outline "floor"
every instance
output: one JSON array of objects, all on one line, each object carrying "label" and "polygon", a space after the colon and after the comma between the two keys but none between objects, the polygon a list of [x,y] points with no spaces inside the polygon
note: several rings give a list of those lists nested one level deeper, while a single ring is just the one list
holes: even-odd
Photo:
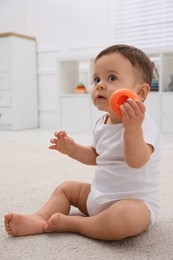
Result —
[{"label": "floor", "polygon": [[[64,156],[58,155],[44,147],[49,147],[49,141],[53,136],[55,129],[31,129],[33,130],[15,131],[0,131],[0,165],[1,187],[0,205],[1,209],[0,214],[0,259],[5,260],[16,260],[20,259],[31,260],[48,260],[67,259],[76,260],[80,259],[87,260],[103,260],[107,259],[114,260],[127,260],[131,259],[136,260],[151,260],[155,259],[160,260],[173,260],[173,248],[172,244],[173,238],[173,210],[171,197],[173,197],[173,181],[172,174],[173,166],[172,162],[173,148],[173,134],[162,135],[163,151],[163,170],[161,186],[161,210],[159,219],[155,226],[148,232],[136,237],[126,239],[122,241],[98,241],[74,234],[69,233],[53,234],[14,238],[8,237],[4,229],[3,220],[3,215],[12,210],[16,212],[25,212],[29,213],[41,206],[51,193],[55,186],[62,181],[72,179],[83,181],[87,181],[93,178],[94,169],[82,165]],[[78,142],[82,144],[89,144],[92,140],[92,135],[73,135],[71,136]]]}]

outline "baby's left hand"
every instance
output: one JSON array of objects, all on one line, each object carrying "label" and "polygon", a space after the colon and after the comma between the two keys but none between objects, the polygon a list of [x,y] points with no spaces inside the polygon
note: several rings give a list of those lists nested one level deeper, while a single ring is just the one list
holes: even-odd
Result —
[{"label": "baby's left hand", "polygon": [[129,99],[123,104],[120,107],[122,114],[122,123],[123,123],[125,128],[134,128],[139,127],[141,126],[144,119],[146,109],[143,103],[139,100],[132,100],[131,98],[127,98]]}]

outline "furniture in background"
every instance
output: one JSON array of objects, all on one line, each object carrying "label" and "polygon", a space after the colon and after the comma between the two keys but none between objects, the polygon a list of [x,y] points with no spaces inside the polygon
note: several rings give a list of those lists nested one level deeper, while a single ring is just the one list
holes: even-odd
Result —
[{"label": "furniture in background", "polygon": [[162,133],[173,133],[173,119],[172,115],[173,105],[173,92],[169,87],[172,78],[173,72],[173,52],[162,52],[154,53],[154,52],[148,54],[151,60],[153,61],[158,72],[158,89],[155,90],[151,88],[151,92],[146,100],[146,105],[148,112],[152,117],[159,127]]},{"label": "furniture in background", "polygon": [[[59,105],[58,108],[59,113],[58,114],[59,127],[72,133],[91,133],[93,129],[95,122],[99,116],[104,113],[97,110],[92,103],[89,91],[92,83],[92,69],[94,58],[86,57],[68,57],[66,58],[59,59],[57,64],[58,94]],[[75,94],[75,88],[79,83],[83,83],[88,93],[82,94]]]},{"label": "furniture in background", "polygon": [[0,129],[15,130],[23,129],[34,128],[38,127],[38,105],[37,84],[36,61],[36,42],[35,38],[17,34],[13,33],[1,33],[0,36]]},{"label": "furniture in background", "polygon": [[[59,129],[65,129],[70,132],[77,133],[87,133],[92,131],[96,120],[102,113],[96,110],[92,104],[90,94],[75,94],[75,88],[79,82],[83,83],[87,88],[89,90],[92,80],[92,70],[94,59],[93,57],[73,57],[69,56],[57,60],[58,100],[58,112]],[[163,133],[173,133],[173,122],[172,118],[173,104],[173,91],[171,91],[170,85],[173,74],[173,52],[154,52],[148,54],[153,63],[156,75],[154,75],[151,91],[145,102],[147,111],[152,117]]]}]

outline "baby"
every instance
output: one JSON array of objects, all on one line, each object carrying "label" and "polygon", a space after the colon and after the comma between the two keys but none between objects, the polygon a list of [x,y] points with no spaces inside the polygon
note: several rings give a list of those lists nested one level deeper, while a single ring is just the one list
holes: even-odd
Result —
[{"label": "baby", "polygon": [[[95,172],[95,176],[91,184],[82,182],[70,181],[65,182],[56,187],[49,199],[38,211],[30,215],[11,213],[5,215],[5,227],[8,234],[14,236],[20,236],[52,232],[74,232],[89,237],[102,240],[119,240],[131,236],[137,235],[151,228],[158,216],[159,212],[159,189],[160,161],[160,133],[157,127],[150,117],[147,115],[144,102],[149,92],[152,79],[152,64],[148,57],[140,50],[132,46],[124,45],[115,45],[107,48],[100,52],[95,59],[93,75],[92,101],[98,110],[105,111],[105,114],[97,121],[94,129],[92,145],[84,146],[77,143],[64,131],[56,132],[51,140],[51,144],[50,148],[66,155],[84,164],[91,165],[96,165]],[[138,99],[134,100],[129,98],[124,104],[120,106],[122,117],[118,116],[112,112],[109,106],[109,101],[110,97],[114,91],[122,88],[127,88],[134,91],[138,95]],[[71,205],[78,208],[85,216],[73,216],[69,215]]]}]

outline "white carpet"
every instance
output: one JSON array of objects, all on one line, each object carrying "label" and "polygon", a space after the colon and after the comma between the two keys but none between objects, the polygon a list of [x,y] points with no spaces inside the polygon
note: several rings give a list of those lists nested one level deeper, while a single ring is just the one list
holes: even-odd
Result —
[{"label": "white carpet", "polygon": [[[173,259],[173,165],[173,138],[169,137],[164,140],[163,151],[163,159],[161,179],[161,210],[159,220],[150,231],[136,237],[116,242],[98,241],[81,236],[77,234],[65,233],[47,234],[15,238],[8,236],[5,232],[3,225],[3,215],[7,212],[16,212],[31,213],[39,208],[42,204],[50,195],[55,187],[64,180],[72,180],[91,181],[94,173],[94,167],[86,166],[74,161],[67,157],[47,148],[51,137],[50,131],[46,132],[38,130],[33,131],[9,132],[0,132],[0,260],[33,260],[66,260],[70,259],[81,260],[98,260],[117,260],[138,260],[154,259],[161,260],[169,260]],[[86,144],[90,140],[90,136],[77,136],[76,138],[82,143]],[[76,209],[72,209],[72,212],[76,213]]]}]

